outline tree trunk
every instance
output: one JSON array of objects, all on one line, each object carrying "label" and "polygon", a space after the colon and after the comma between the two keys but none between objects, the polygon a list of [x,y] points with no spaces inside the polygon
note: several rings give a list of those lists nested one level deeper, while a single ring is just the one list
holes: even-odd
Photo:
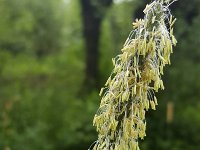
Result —
[{"label": "tree trunk", "polygon": [[84,85],[86,84],[88,87],[95,88],[93,87],[98,88],[98,84],[97,84],[99,72],[98,73],[99,59],[99,47],[100,31],[101,23],[105,13],[105,9],[109,7],[111,5],[112,1],[113,0],[103,0],[99,1],[95,0],[80,0],[81,4],[82,11],[83,27],[83,33],[85,41],[86,55],[86,61],[85,76],[85,80]]}]

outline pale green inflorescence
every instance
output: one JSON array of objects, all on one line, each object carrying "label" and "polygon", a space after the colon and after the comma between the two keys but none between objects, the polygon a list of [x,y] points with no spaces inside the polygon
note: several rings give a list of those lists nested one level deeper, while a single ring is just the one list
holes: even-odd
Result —
[{"label": "pale green inflorescence", "polygon": [[114,69],[111,75],[107,81],[104,88],[101,88],[100,95],[103,95],[100,106],[94,118],[93,122],[99,134],[98,139],[92,150],[139,150],[138,139],[143,139],[146,135],[146,128],[145,113],[149,108],[156,109],[157,101],[155,94],[159,89],[165,89],[161,77],[163,74],[163,68],[166,64],[170,64],[170,55],[172,52],[173,47],[177,42],[173,34],[173,25],[175,21],[172,16],[168,8],[173,1],[167,1],[157,0],[146,6],[144,10],[145,15],[144,19],[136,20],[133,24],[133,30],[126,41],[122,50],[122,54],[118,55],[113,61]]}]

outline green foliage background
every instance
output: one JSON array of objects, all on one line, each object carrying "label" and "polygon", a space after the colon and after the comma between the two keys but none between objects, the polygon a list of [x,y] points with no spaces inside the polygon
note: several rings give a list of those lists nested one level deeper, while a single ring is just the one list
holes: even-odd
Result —
[{"label": "green foliage background", "polygon": [[[82,19],[79,0],[29,0],[0,0],[0,113],[0,149],[3,150],[37,150],[70,150],[74,149],[79,150],[87,149],[90,145],[98,137],[92,124],[92,120],[100,102],[98,94],[98,90],[94,89],[86,93],[82,93],[83,84],[85,63],[84,37],[82,35]],[[167,67],[165,71],[164,81],[166,90],[160,92],[158,96],[159,104],[157,111],[151,111],[147,113],[147,121],[148,125],[147,136],[144,141],[141,141],[141,149],[168,150],[182,150],[180,149],[193,150],[200,149],[200,103],[199,99],[200,95],[200,52],[199,48],[200,42],[200,13],[198,9],[200,6],[199,0],[183,0],[173,9],[173,13],[178,19],[175,29],[178,44],[171,59],[172,65]],[[99,67],[101,79],[98,84],[102,86],[112,70],[111,58],[118,54],[125,40],[132,28],[131,24],[133,20],[135,11],[141,4],[140,0],[128,1],[126,0],[119,3],[114,3],[108,10],[101,27],[100,53],[100,63]],[[169,101],[174,102],[174,118],[171,124],[166,124],[166,106]]]}]

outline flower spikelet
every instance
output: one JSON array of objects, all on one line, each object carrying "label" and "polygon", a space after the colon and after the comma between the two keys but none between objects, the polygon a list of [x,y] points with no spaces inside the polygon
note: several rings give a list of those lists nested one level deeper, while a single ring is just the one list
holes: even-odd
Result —
[{"label": "flower spikelet", "polygon": [[98,138],[92,150],[139,150],[138,139],[143,139],[146,135],[146,127],[145,114],[150,108],[154,110],[156,109],[157,101],[155,94],[160,89],[164,89],[164,85],[161,77],[163,74],[163,69],[166,64],[170,64],[170,55],[173,51],[173,46],[175,46],[177,42],[173,34],[173,26],[175,21],[170,12],[168,7],[173,1],[157,0],[146,6],[144,10],[145,15],[144,19],[137,19],[133,24],[133,28],[122,49],[122,53],[117,56],[113,61],[114,68],[104,87],[100,90],[100,96],[102,96],[100,106],[94,118],[93,123],[98,133]]}]

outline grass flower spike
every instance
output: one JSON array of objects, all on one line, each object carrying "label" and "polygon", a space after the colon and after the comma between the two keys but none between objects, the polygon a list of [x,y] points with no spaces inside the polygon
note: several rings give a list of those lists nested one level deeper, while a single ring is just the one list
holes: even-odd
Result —
[{"label": "grass flower spike", "polygon": [[144,9],[144,19],[137,19],[133,24],[133,28],[122,49],[122,53],[117,56],[113,61],[114,68],[104,87],[101,89],[100,94],[102,97],[100,106],[94,118],[93,123],[96,127],[98,134],[98,138],[92,150],[139,150],[138,139],[143,139],[146,135],[146,127],[145,114],[150,108],[154,110],[156,109],[157,101],[155,94],[160,89],[165,89],[161,77],[163,74],[163,69],[166,64],[170,64],[170,55],[173,51],[173,46],[175,46],[177,42],[173,34],[173,26],[175,21],[170,12],[168,7],[174,1],[155,0]]}]

